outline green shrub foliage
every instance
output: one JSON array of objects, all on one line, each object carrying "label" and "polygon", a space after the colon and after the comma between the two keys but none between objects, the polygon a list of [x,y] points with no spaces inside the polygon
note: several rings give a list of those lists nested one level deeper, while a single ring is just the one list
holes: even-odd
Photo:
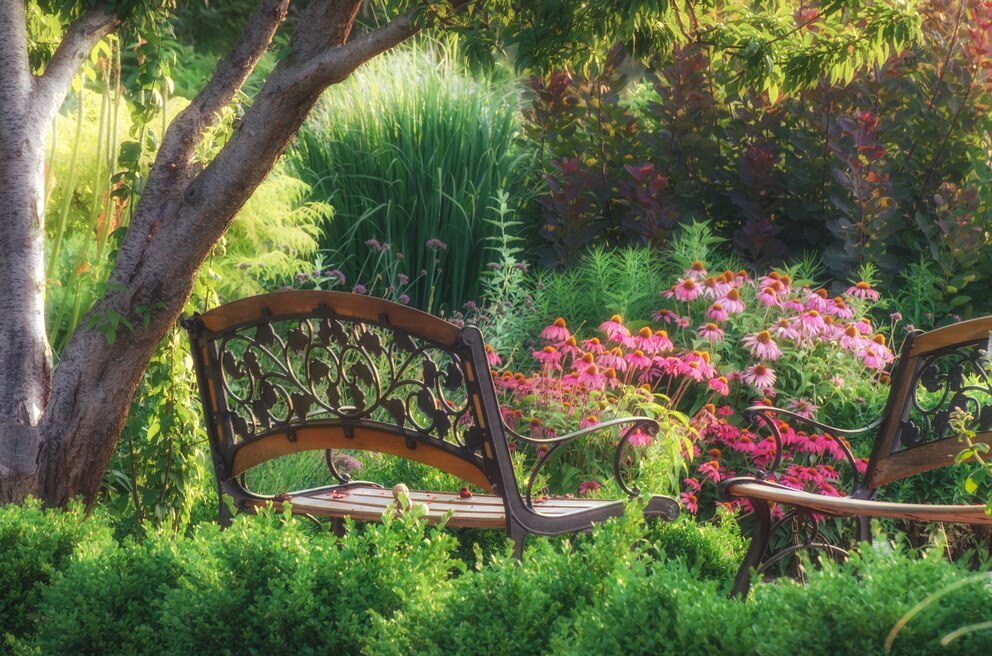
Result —
[{"label": "green shrub foliage", "polygon": [[979,654],[992,649],[992,631],[975,631],[939,646],[942,636],[988,619],[992,589],[959,566],[937,558],[917,559],[899,550],[871,549],[842,565],[828,564],[810,572],[806,587],[784,580],[757,585],[747,602],[729,600],[725,592],[742,551],[739,536],[718,524],[702,528],[690,520],[644,526],[636,512],[598,527],[590,534],[557,539],[531,538],[522,563],[510,558],[505,547],[486,553],[478,551],[472,569],[452,556],[456,547],[449,533],[424,527],[411,517],[388,518],[381,524],[351,527],[343,539],[315,530],[306,521],[272,513],[237,519],[227,531],[207,524],[186,537],[158,530],[142,541],[113,541],[104,515],[86,517],[79,511],[44,511],[34,504],[0,508],[0,625],[5,653],[18,654],[339,654],[543,654],[668,653],[787,654],[883,653],[888,632],[918,603],[954,584],[960,587],[907,619],[893,641],[894,654]]}]

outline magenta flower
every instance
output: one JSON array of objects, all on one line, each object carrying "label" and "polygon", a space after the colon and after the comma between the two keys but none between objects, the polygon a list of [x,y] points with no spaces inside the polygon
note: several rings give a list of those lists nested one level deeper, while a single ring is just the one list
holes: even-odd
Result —
[{"label": "magenta flower", "polygon": [[599,418],[595,416],[590,415],[583,418],[580,424],[581,429],[587,428],[598,425],[600,422]]},{"label": "magenta flower", "polygon": [[650,446],[653,442],[652,437],[646,433],[640,430],[637,430],[630,436],[629,443],[634,446]]},{"label": "magenta flower", "polygon": [[679,279],[672,288],[675,298],[680,301],[691,302],[700,296],[702,292],[702,287],[691,278]]},{"label": "magenta flower", "polygon": [[666,323],[670,323],[677,322],[680,318],[678,314],[671,310],[667,309],[661,309],[654,313],[653,318],[656,321],[663,321]]},{"label": "magenta flower", "polygon": [[743,312],[745,308],[745,304],[741,298],[739,292],[736,288],[732,288],[723,298],[719,299],[721,304],[729,314],[739,314]]},{"label": "magenta flower", "polygon": [[585,351],[593,354],[594,355],[599,355],[604,353],[605,349],[601,342],[598,338],[592,337],[594,338],[583,340],[582,344]]},{"label": "magenta flower", "polygon": [[824,321],[819,311],[815,310],[808,310],[799,316],[799,324],[805,334],[810,335],[817,335],[824,329]]},{"label": "magenta flower", "polygon": [[559,344],[571,337],[571,333],[567,329],[565,320],[559,316],[553,323],[544,328],[540,336],[544,340],[554,343]]},{"label": "magenta flower", "polygon": [[879,292],[873,289],[870,284],[864,281],[859,281],[858,283],[846,290],[845,294],[852,297],[875,301],[879,300],[880,296]]},{"label": "magenta flower", "polygon": [[805,309],[811,310],[815,310],[822,312],[826,310],[827,306],[828,292],[824,289],[818,289],[817,291],[808,291],[805,301]]},{"label": "magenta flower", "polygon": [[727,378],[723,376],[713,378],[708,381],[708,387],[712,390],[724,396],[729,395],[729,386]]},{"label": "magenta flower", "polygon": [[703,296],[707,298],[714,299],[722,297],[732,286],[725,282],[723,276],[718,279],[711,276],[704,278],[701,284],[703,291]]},{"label": "magenta flower", "polygon": [[774,361],[780,357],[782,353],[778,346],[775,344],[769,331],[764,330],[757,333],[745,336],[741,341],[750,348],[751,353],[761,359],[765,359]]},{"label": "magenta flower", "polygon": [[782,318],[777,321],[769,330],[776,338],[794,341],[798,341],[800,337],[800,333],[789,319]]},{"label": "magenta flower", "polygon": [[696,330],[699,336],[712,342],[722,342],[724,339],[724,331],[715,323],[709,323],[701,326]]},{"label": "magenta flower", "polygon": [[624,358],[622,349],[618,347],[605,352],[600,355],[598,361],[601,366],[618,370],[622,372],[626,371],[628,367],[628,361]]},{"label": "magenta flower", "polygon": [[668,335],[667,331],[663,330],[659,330],[654,333],[653,339],[656,341],[657,352],[669,352],[674,351],[675,347]]},{"label": "magenta flower", "polygon": [[786,407],[800,416],[810,419],[814,419],[818,408],[809,400],[799,398],[801,399],[793,399],[789,401]]},{"label": "magenta flower", "polygon": [[743,375],[743,380],[760,391],[764,392],[773,388],[776,380],[776,375],[773,369],[761,363],[751,366],[746,369]]},{"label": "magenta flower", "polygon": [[680,493],[680,500],[687,511],[694,515],[698,513],[698,500],[696,495],[693,492],[688,491]]},{"label": "magenta flower", "polygon": [[826,304],[828,306],[823,311],[830,315],[834,316],[840,319],[848,320],[853,318],[854,312],[844,299],[840,297],[836,297]]},{"label": "magenta flower", "polygon": [[584,481],[580,483],[578,490],[578,494],[581,495],[593,494],[599,491],[601,485],[598,481],[592,480],[594,481]]},{"label": "magenta flower", "polygon": [[777,307],[781,305],[776,291],[773,287],[769,286],[764,288],[757,294],[757,299],[759,303],[767,307]]},{"label": "magenta flower", "polygon": [[650,366],[653,360],[642,351],[643,350],[637,349],[632,352],[625,355],[624,358],[629,365],[638,368],[645,368]]},{"label": "magenta flower", "polygon": [[615,342],[624,342],[630,335],[629,331],[624,325],[620,315],[614,314],[610,320],[601,324],[598,328],[606,333],[609,340]]},{"label": "magenta flower", "polygon": [[696,259],[689,268],[684,271],[683,277],[695,280],[702,280],[708,275],[704,264],[700,261]]},{"label": "magenta flower", "polygon": [[554,369],[561,369],[561,354],[553,346],[547,345],[542,350],[532,352],[532,356],[539,361],[547,368]]},{"label": "magenta flower", "polygon": [[485,350],[487,362],[490,367],[494,367],[502,365],[501,359],[490,344],[485,344]]},{"label": "magenta flower", "polygon": [[596,364],[590,364],[583,371],[579,373],[578,382],[585,385],[591,389],[602,389],[606,387],[607,379]]},{"label": "magenta flower", "polygon": [[706,312],[706,318],[716,322],[723,322],[727,320],[729,315],[728,311],[724,307],[722,303],[717,302],[711,305]]}]

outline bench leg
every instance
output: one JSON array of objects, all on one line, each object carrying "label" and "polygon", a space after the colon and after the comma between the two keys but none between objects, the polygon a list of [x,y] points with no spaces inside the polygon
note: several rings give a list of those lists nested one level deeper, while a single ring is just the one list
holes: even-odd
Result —
[{"label": "bench leg", "polygon": [[522,559],[526,538],[528,534],[525,529],[514,521],[510,520],[507,526],[508,537],[514,542],[513,555],[518,560]]},{"label": "bench leg", "polygon": [[858,539],[862,542],[870,542],[872,538],[871,534],[870,517],[858,516],[856,518],[858,525]]},{"label": "bench leg", "polygon": [[339,517],[331,517],[331,526],[332,532],[335,536],[339,538],[343,538],[345,534],[345,527],[343,518]]},{"label": "bench leg", "polygon": [[748,594],[751,582],[750,578],[752,569],[758,567],[767,548],[769,540],[771,524],[771,515],[768,503],[759,499],[750,499],[757,524],[754,530],[749,548],[738,571],[730,597],[743,598]]}]

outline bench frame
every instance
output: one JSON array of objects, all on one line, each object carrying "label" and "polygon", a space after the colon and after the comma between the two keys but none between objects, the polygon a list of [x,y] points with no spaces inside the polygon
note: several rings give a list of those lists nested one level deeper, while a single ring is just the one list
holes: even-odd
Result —
[{"label": "bench frame", "polygon": [[[652,419],[641,417],[618,419],[555,438],[536,439],[514,432],[503,422],[480,330],[473,326],[460,327],[409,307],[366,296],[326,291],[287,291],[239,300],[182,320],[190,338],[216,477],[222,525],[231,520],[223,496],[228,495],[239,510],[249,512],[268,501],[277,503],[296,494],[259,495],[247,488],[243,474],[250,468],[277,457],[304,450],[327,450],[329,470],[340,483],[318,489],[324,493],[372,483],[353,481],[335,469],[329,450],[338,448],[376,451],[415,460],[452,474],[501,498],[505,511],[505,528],[520,554],[527,534],[551,535],[579,531],[624,512],[624,501],[589,501],[589,507],[559,516],[540,513],[531,497],[537,475],[556,450],[582,436],[624,426],[614,453],[614,472],[620,488],[633,498],[641,491],[624,480],[622,472],[630,439],[638,430],[656,436],[660,426]],[[508,439],[547,447],[522,495],[514,473],[509,444]],[[644,515],[674,519],[680,510],[675,499],[654,495],[646,500]],[[454,512],[448,525],[471,525]],[[320,512],[339,521],[346,513]]]},{"label": "bench frame", "polygon": [[[959,323],[927,332],[908,334],[892,377],[890,393],[881,418],[867,426],[851,430],[836,428],[778,408],[762,406],[751,407],[744,413],[768,428],[777,445],[776,456],[767,471],[758,471],[754,476],[730,478],[720,484],[724,499],[747,499],[753,507],[756,523],[748,552],[739,568],[732,594],[744,597],[749,589],[752,569],[759,574],[772,564],[801,550],[819,550],[836,557],[846,557],[846,550],[828,543],[818,531],[815,515],[856,518],[860,541],[871,540],[869,518],[879,517],[936,522],[992,524],[982,505],[946,505],[894,503],[875,500],[881,486],[919,473],[955,464],[957,455],[965,448],[947,424],[951,410],[960,407],[976,416],[976,434],[973,442],[992,445],[992,386],[988,364],[992,349],[992,316]],[[832,497],[796,490],[764,479],[776,472],[782,458],[782,441],[777,419],[810,426],[838,437],[848,437],[876,430],[875,442],[864,474],[858,475],[854,457],[844,440],[839,440],[852,471],[853,489],[848,497]],[[780,529],[792,530],[793,544],[773,554],[766,554],[771,536]],[[770,505],[774,503],[791,508],[773,524]],[[920,394],[921,389],[937,394],[937,401],[927,404]]]}]

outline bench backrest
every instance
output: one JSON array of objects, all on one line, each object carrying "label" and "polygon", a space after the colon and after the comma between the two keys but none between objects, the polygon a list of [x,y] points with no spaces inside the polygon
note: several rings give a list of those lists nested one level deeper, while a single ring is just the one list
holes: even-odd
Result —
[{"label": "bench backrest", "polygon": [[337,448],[377,451],[419,461],[503,496],[516,487],[493,385],[480,332],[474,327],[461,327],[411,308],[372,297],[337,292],[295,291],[245,298],[183,321],[190,335],[218,482],[229,484],[250,468],[291,452]]},{"label": "bench backrest", "polygon": [[955,324],[924,333],[910,334],[902,348],[882,423],[866,471],[865,486],[868,491],[912,475],[953,464],[964,447],[948,423],[952,412],[957,407],[974,415],[973,428],[977,434],[974,441],[992,445],[992,389],[990,385],[992,316]]}]

